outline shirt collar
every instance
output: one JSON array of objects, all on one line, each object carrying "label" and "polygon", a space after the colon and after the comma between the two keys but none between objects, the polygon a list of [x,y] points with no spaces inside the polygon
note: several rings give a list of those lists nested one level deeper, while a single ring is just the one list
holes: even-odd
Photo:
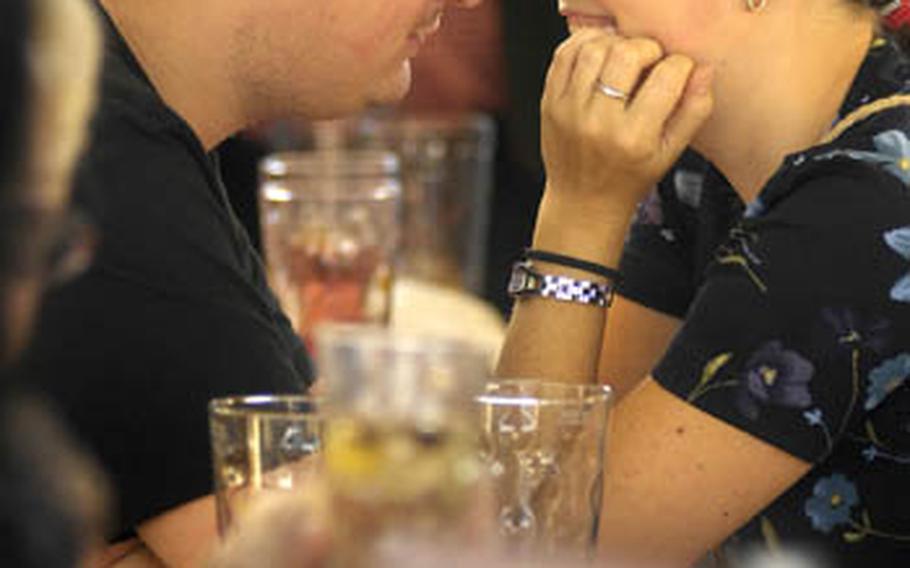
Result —
[{"label": "shirt collar", "polygon": [[107,57],[120,61],[128,70],[133,75],[150,88],[153,88],[152,84],[146,73],[128,45],[125,39],[119,31],[110,15],[99,2],[94,2],[99,18],[105,40],[105,49]]},{"label": "shirt collar", "polygon": [[840,110],[838,120],[842,119],[858,108],[873,101],[902,93],[910,93],[910,62],[892,37],[881,36],[875,38],[864,61],[851,86]]}]

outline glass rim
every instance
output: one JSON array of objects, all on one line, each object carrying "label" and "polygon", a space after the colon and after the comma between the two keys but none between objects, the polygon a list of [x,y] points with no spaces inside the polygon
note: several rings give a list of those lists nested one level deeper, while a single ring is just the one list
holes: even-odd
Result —
[{"label": "glass rim", "polygon": [[[602,401],[609,404],[613,402],[614,392],[611,386],[604,384],[577,384],[537,379],[531,379],[512,378],[490,380],[485,383],[483,393],[475,396],[475,401],[479,403],[518,406],[542,406],[591,401]],[[514,386],[529,385],[535,385],[544,389],[552,389],[558,392],[550,396],[532,392],[509,392],[503,393],[489,392],[489,387],[493,385],[510,385]]]},{"label": "glass rim", "polygon": [[344,347],[363,347],[380,351],[395,352],[406,354],[418,354],[439,355],[456,353],[475,354],[486,359],[491,355],[490,351],[481,344],[462,339],[435,333],[400,330],[374,324],[363,324],[330,322],[318,325],[314,331],[317,349]]},{"label": "glass rim", "polygon": [[[285,416],[297,414],[309,414],[314,416],[319,414],[318,406],[324,402],[323,398],[311,395],[299,394],[258,394],[256,395],[232,395],[211,399],[208,404],[208,411],[211,416],[247,416],[251,415],[274,416]],[[311,411],[295,410],[294,405],[308,405],[312,407]],[[281,408],[282,404],[287,405]]]},{"label": "glass rim", "polygon": [[[287,178],[283,179],[265,179],[260,187],[260,197],[267,203],[288,203],[292,202],[323,203],[370,203],[381,204],[398,202],[402,197],[401,185],[397,179],[390,179],[381,184],[371,185],[364,188],[355,188],[345,187],[343,191],[332,190],[328,188],[309,185],[300,178]],[[303,183],[303,187],[296,186]]]},{"label": "glass rim", "polygon": [[401,173],[400,159],[396,153],[390,150],[372,149],[354,149],[341,147],[337,149],[321,148],[276,152],[266,156],[260,161],[259,172],[263,181],[271,181],[316,178],[330,176],[345,179],[384,177],[397,179]]}]

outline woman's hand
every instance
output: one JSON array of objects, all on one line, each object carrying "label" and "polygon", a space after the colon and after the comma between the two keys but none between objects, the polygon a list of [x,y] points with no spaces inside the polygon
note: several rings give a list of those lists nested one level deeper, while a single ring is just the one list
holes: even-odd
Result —
[{"label": "woman's hand", "polygon": [[[672,166],[711,112],[713,102],[711,93],[712,71],[707,67],[697,67],[690,58],[680,55],[665,55],[658,42],[644,38],[627,39],[601,30],[585,29],[573,35],[557,49],[549,71],[542,103],[542,149],[547,172],[547,201],[572,204],[568,209],[614,210],[628,212]],[[628,95],[626,99],[612,97],[600,91],[601,84]]]}]

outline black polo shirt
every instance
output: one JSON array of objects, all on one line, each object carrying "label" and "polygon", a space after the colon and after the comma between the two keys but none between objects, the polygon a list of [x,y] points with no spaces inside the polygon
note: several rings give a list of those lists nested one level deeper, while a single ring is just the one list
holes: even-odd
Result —
[{"label": "black polo shirt", "polygon": [[49,294],[25,368],[36,385],[49,396],[109,472],[119,499],[119,522],[111,536],[127,535],[138,523],[212,491],[212,477],[206,412],[209,399],[230,394],[296,392],[306,388],[312,376],[306,352],[266,284],[262,264],[230,208],[214,155],[208,155],[186,122],[163,102],[110,21],[106,19],[107,37],[99,108],[92,126],[91,141],[75,179],[75,202],[95,220],[103,238],[93,267],[83,277]]}]

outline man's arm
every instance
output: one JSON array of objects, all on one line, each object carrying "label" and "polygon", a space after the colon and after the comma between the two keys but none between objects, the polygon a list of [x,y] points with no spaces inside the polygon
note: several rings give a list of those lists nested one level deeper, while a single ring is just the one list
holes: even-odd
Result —
[{"label": "man's arm", "polygon": [[99,559],[94,559],[87,564],[91,568],[167,568],[138,538],[129,541],[118,543],[108,548]]},{"label": "man's arm", "polygon": [[217,541],[217,537],[214,496],[207,496],[172,509],[143,523],[136,529],[141,546],[134,549],[129,554],[110,566],[117,568],[198,568],[206,564]]}]

